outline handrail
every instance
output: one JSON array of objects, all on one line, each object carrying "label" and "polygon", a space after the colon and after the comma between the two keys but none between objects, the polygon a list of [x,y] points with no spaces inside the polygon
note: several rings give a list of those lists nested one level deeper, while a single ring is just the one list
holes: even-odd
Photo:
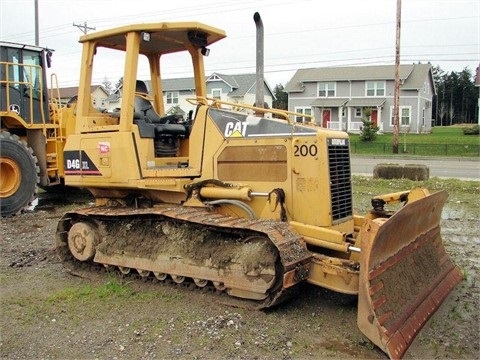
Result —
[{"label": "handrail", "polygon": [[[220,108],[220,105],[226,105],[231,106],[234,110],[235,108],[244,109],[249,109],[253,110],[257,113],[270,113],[275,114],[280,116],[289,123],[293,123],[288,115],[311,119],[307,122],[303,121],[302,124],[311,124],[316,125],[315,119],[313,115],[304,114],[290,111],[271,108],[271,109],[260,108],[255,106],[250,105],[241,103],[235,103],[217,99],[213,98],[203,97],[198,97],[196,98],[187,98],[186,100],[193,105],[202,104],[206,104],[213,107]],[[211,103],[207,104],[209,100]]]},{"label": "handrail", "polygon": [[[43,81],[38,81],[40,87],[36,88],[33,83],[33,69],[37,68],[39,79],[43,79],[43,70],[41,66],[37,65],[6,62],[0,62],[0,66],[5,66],[5,80],[0,79],[0,84],[5,85],[7,89],[16,85],[20,88],[20,85],[25,85],[28,90],[29,105],[30,109],[28,118],[23,120],[28,124],[33,125],[34,123],[33,119],[34,115],[33,109],[34,91],[38,91],[40,103],[41,123],[45,126],[44,103],[42,100],[43,94]],[[9,80],[10,71],[9,66],[10,67],[18,66],[23,68],[22,74],[28,74],[27,82],[19,79],[15,80],[16,79]],[[6,91],[6,110],[8,113],[11,104],[10,99],[10,92]]]},{"label": "handrail", "polygon": [[[55,106],[54,108],[55,114],[52,114],[50,121],[58,123],[58,133],[56,134],[56,138],[63,139],[64,134],[63,133],[63,111],[61,111],[62,107],[60,92],[58,82],[58,78],[56,74],[52,73],[50,77],[50,87],[51,93],[49,97],[49,101]],[[56,92],[56,96],[52,95],[55,90]]]}]

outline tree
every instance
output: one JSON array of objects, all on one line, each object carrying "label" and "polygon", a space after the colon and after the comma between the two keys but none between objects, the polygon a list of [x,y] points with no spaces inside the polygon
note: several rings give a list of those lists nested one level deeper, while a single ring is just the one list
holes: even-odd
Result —
[{"label": "tree", "polygon": [[379,130],[379,127],[376,125],[371,121],[371,117],[372,109],[370,108],[364,108],[363,113],[364,113],[364,117],[362,119],[363,126],[361,128],[360,138],[362,142],[369,142],[374,141],[376,137]]},{"label": "tree", "polygon": [[104,78],[101,84],[105,90],[108,94],[111,94],[113,90],[112,88],[112,84],[111,83],[107,77],[104,77]]},{"label": "tree", "polygon": [[437,91],[437,95],[434,101],[434,112],[436,115],[436,124],[445,125],[452,125],[458,123],[471,123],[475,122],[476,116],[477,90],[473,80],[473,74],[470,69],[465,68],[460,72],[455,72],[445,73],[438,67],[434,67],[432,70]]},{"label": "tree", "polygon": [[276,98],[273,102],[273,108],[279,109],[282,110],[287,110],[288,108],[288,95],[284,90],[284,86],[281,84],[277,84],[274,89],[273,92]]},{"label": "tree", "polygon": [[119,89],[123,84],[123,77],[120,77],[118,81],[116,82],[115,86],[115,90]]}]

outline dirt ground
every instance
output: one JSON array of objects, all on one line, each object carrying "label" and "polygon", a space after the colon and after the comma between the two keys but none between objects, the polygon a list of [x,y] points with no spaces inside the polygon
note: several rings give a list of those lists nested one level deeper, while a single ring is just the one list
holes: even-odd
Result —
[{"label": "dirt ground", "polygon": [[[0,355],[2,359],[254,359],[316,359],[323,358],[354,359],[386,359],[386,355],[365,338],[356,327],[356,298],[305,285],[299,296],[269,311],[250,311],[225,304],[223,297],[211,292],[191,289],[180,285],[149,282],[104,271],[71,274],[57,258],[54,251],[54,235],[58,220],[65,211],[88,204],[91,199],[83,194],[65,196],[52,194],[43,194],[34,210],[1,221],[0,258]],[[415,359],[480,359],[479,340],[480,291],[479,286],[480,248],[478,211],[480,207],[480,182],[476,184],[449,190],[450,197],[442,215],[442,235],[448,252],[466,277],[422,330],[404,357]],[[359,189],[355,194],[356,200],[371,196]]]}]

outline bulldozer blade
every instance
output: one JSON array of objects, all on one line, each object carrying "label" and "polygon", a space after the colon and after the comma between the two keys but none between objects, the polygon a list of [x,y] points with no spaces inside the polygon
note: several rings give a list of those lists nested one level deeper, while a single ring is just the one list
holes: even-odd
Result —
[{"label": "bulldozer blade", "polygon": [[444,249],[440,233],[441,212],[448,196],[444,190],[412,202],[408,203],[388,219],[367,219],[363,225],[359,234],[361,241],[360,278],[357,321],[359,329],[372,341],[393,359],[402,358],[418,333],[428,320],[437,310],[448,295],[463,278],[461,271],[455,266]]}]

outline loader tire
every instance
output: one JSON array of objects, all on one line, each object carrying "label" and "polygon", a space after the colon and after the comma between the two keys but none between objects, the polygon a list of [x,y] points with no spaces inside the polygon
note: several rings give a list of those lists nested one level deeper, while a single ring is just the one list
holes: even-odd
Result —
[{"label": "loader tire", "polygon": [[33,150],[23,141],[18,136],[2,131],[0,134],[0,213],[1,217],[6,217],[14,215],[20,212],[29,205],[30,205],[36,194],[36,188],[39,178],[39,169],[37,163],[37,159],[34,155]]}]

